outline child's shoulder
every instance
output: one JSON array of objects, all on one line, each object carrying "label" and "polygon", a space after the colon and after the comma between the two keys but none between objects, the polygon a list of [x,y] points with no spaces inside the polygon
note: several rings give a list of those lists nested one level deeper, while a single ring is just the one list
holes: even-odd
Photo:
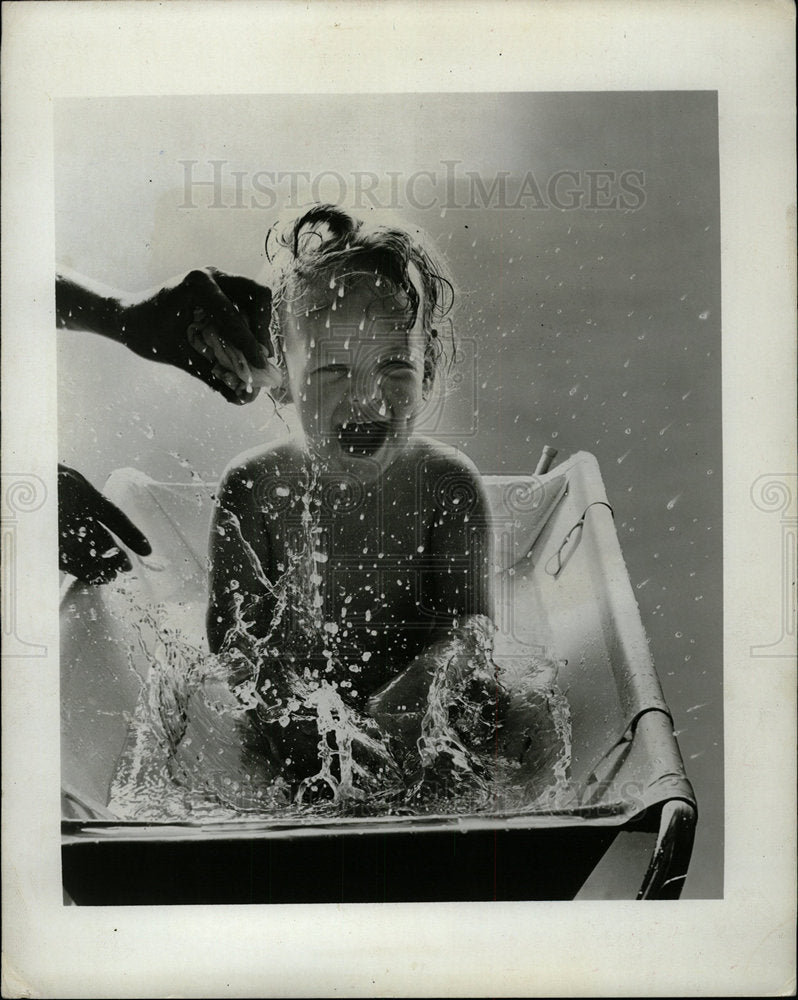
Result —
[{"label": "child's shoulder", "polygon": [[425,474],[436,473],[440,475],[452,474],[477,481],[481,480],[479,470],[471,459],[452,445],[448,445],[432,438],[415,434],[410,443],[409,456],[412,460],[423,464]]},{"label": "child's shoulder", "polygon": [[428,438],[419,436],[412,439],[412,457],[415,469],[415,483],[416,496],[423,499],[424,509],[431,512],[441,509],[452,515],[458,514],[471,516],[472,512],[480,515],[488,509],[488,501],[480,473],[472,459],[453,446]]},{"label": "child's shoulder", "polygon": [[231,491],[242,485],[248,489],[252,489],[253,484],[269,479],[294,476],[301,473],[305,466],[302,453],[292,442],[280,442],[255,447],[238,455],[229,463],[222,476],[221,491]]},{"label": "child's shoulder", "polygon": [[[407,458],[411,464],[405,471],[408,480],[414,482],[417,495],[424,495],[434,507],[447,502],[446,497],[461,495],[470,498],[475,506],[484,506],[486,502],[484,487],[480,473],[473,461],[455,447],[427,437],[413,436]],[[468,505],[462,504],[460,508],[464,511]]]}]

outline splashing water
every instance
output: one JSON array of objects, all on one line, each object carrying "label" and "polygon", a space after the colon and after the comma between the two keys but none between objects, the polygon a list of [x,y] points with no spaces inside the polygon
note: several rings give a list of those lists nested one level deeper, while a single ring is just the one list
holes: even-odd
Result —
[{"label": "splashing water", "polygon": [[[270,581],[231,512],[227,523],[237,532],[258,580],[275,600],[271,623],[264,638],[255,638],[243,612],[243,596],[234,592],[235,619],[222,652],[215,656],[185,637],[174,608],[164,604],[142,607],[128,595],[128,613],[148,669],[112,787],[109,808],[121,819],[157,822],[246,818],[492,812],[532,810],[566,784],[570,760],[570,720],[568,703],[556,685],[556,666],[549,660],[531,658],[500,668],[493,662],[493,623],[482,617],[468,618],[390,683],[388,700],[361,712],[347,700],[348,666],[338,648],[338,630],[325,621],[321,577],[315,569],[325,557],[317,514],[318,477],[311,468],[302,495],[302,538],[276,582]],[[391,710],[390,700],[422,682],[424,691],[414,710]],[[291,629],[279,628],[290,607]],[[323,670],[311,670],[308,663],[327,662]]]}]

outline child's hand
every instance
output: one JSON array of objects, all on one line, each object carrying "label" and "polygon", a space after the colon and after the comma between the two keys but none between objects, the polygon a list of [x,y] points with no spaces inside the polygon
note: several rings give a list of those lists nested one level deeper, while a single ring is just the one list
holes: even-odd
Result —
[{"label": "child's hand", "polygon": [[133,351],[150,359],[174,365],[201,380],[232,402],[240,404],[253,400],[261,387],[274,387],[280,384],[282,376],[271,358],[273,352],[269,332],[271,317],[271,291],[246,277],[227,275],[213,268],[194,271],[121,306],[119,338]]},{"label": "child's hand", "polygon": [[510,703],[507,691],[494,674],[486,669],[474,673],[466,682],[460,695],[450,706],[450,721],[454,728],[470,746],[483,752],[497,748],[505,726]]},{"label": "child's hand", "polygon": [[420,754],[411,754],[404,762],[407,786],[406,801],[415,807],[438,806],[454,797],[461,801],[463,796],[468,796],[474,808],[479,808],[489,797],[489,787],[485,765],[478,755],[474,753],[451,731],[447,734],[439,732],[433,741],[420,740]]},{"label": "child's hand", "polygon": [[151,553],[150,543],[125,514],[100,493],[79,472],[59,464],[58,471],[59,558],[61,569],[88,584],[103,584],[111,581],[120,573],[132,569],[128,555],[120,548],[111,532],[122,542],[139,555],[145,556]]}]

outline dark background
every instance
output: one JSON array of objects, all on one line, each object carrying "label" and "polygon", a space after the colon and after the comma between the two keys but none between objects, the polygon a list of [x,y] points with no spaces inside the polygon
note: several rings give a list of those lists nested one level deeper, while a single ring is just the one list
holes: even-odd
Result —
[{"label": "dark background", "polygon": [[[195,266],[210,264],[256,278],[262,271],[264,234],[290,193],[288,180],[274,186],[278,196],[274,209],[252,206],[256,171],[335,171],[345,179],[350,202],[353,170],[376,172],[383,204],[391,191],[387,171],[399,173],[397,214],[424,227],[450,260],[460,290],[455,325],[464,357],[444,404],[430,409],[429,430],[465,449],[483,472],[531,472],[544,443],[556,446],[562,459],[577,450],[591,451],[600,463],[633,587],[699,806],[697,840],[684,897],[718,897],[723,893],[721,334],[717,104],[712,92],[558,94],[292,95],[60,101],[55,109],[56,245],[58,262],[120,289],[141,290]],[[233,408],[181,373],[137,358],[115,344],[83,333],[59,335],[59,456],[100,486],[114,468],[132,465],[157,479],[186,482],[191,471],[214,483],[233,456],[283,431],[266,396],[246,408]],[[589,205],[587,171],[642,172],[643,204],[600,208]],[[543,196],[511,209],[477,193],[473,207],[452,208],[443,161],[458,160],[455,202],[469,203],[468,170],[482,178],[486,194],[502,172],[510,204],[530,171]],[[223,207],[213,207],[213,190],[195,189],[193,208],[185,202],[185,160],[196,160],[194,178],[211,178],[210,160],[223,160]],[[569,188],[582,190],[581,204],[569,210],[552,203],[546,187],[553,174],[575,170],[578,179],[559,185],[564,203]],[[408,205],[408,178],[417,170],[434,171],[437,182],[419,178],[415,191],[431,208]],[[335,199],[338,184],[329,177],[321,196]],[[242,171],[237,195],[232,171]]]}]

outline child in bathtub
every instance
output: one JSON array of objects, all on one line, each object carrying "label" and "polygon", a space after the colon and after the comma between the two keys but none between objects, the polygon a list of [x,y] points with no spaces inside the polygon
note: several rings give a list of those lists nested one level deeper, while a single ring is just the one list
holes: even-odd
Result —
[{"label": "child in bathtub", "polygon": [[443,264],[420,237],[399,229],[369,227],[338,208],[317,205],[276,239],[272,334],[284,374],[283,395],[295,405],[306,440],[266,446],[235,461],[223,477],[210,541],[210,598],[206,627],[211,650],[229,665],[232,686],[252,699],[250,742],[294,785],[318,773],[326,750],[319,738],[319,717],[338,718],[346,712],[358,733],[355,753],[389,771],[396,759],[423,772],[444,760],[451,769],[470,768],[468,745],[487,748],[496,734],[497,699],[502,695],[492,664],[491,528],[485,495],[474,463],[456,450],[415,433],[415,424],[430,395],[444,352],[438,325],[451,307],[453,292]]}]

